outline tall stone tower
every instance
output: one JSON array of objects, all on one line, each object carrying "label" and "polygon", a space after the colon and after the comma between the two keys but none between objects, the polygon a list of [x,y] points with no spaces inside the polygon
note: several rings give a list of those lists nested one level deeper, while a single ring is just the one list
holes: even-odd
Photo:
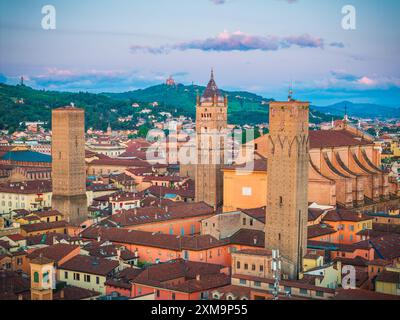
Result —
[{"label": "tall stone tower", "polygon": [[84,110],[75,107],[72,105],[52,110],[52,117],[52,207],[60,212],[73,224],[78,224],[87,218],[86,176],[85,161],[85,144],[84,121]]},{"label": "tall stone tower", "polygon": [[293,100],[289,94],[289,100],[285,102],[270,102],[269,117],[270,132],[268,142],[267,162],[268,160],[266,221],[265,232],[265,246],[269,249],[279,249],[280,253],[283,258],[282,267],[282,272],[292,279],[296,279],[302,270],[302,261],[307,249],[308,188],[309,138],[309,103]]},{"label": "tall stone tower", "polygon": [[222,168],[224,164],[224,134],[227,127],[227,112],[228,104],[227,97],[223,97],[220,93],[214,79],[213,71],[211,71],[211,78],[202,97],[197,96],[196,111],[196,138],[197,158],[195,180],[195,195],[196,201],[203,201],[216,208],[223,204],[223,175]]}]

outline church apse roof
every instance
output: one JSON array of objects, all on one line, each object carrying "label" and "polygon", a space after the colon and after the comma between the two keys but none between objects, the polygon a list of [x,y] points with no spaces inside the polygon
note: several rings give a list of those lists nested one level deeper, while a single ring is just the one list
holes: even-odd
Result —
[{"label": "church apse roof", "polygon": [[310,141],[310,149],[318,148],[335,147],[349,146],[370,145],[374,143],[367,140],[359,137],[346,130],[319,130],[315,131],[309,131]]}]

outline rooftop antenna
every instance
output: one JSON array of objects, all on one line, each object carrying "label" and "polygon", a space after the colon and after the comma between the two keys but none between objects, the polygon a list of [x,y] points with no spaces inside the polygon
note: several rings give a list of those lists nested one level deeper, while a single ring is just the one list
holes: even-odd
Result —
[{"label": "rooftop antenna", "polygon": [[291,80],[289,88],[288,99],[288,101],[291,101],[292,100],[293,92],[293,80]]},{"label": "rooftop antenna", "polygon": [[380,135],[380,129],[378,125],[376,128],[376,138],[379,139]]},{"label": "rooftop antenna", "polygon": [[347,103],[345,103],[345,110],[344,121],[348,122],[347,121],[349,120],[347,112]]},{"label": "rooftop antenna", "polygon": [[281,279],[281,259],[280,255],[279,250],[272,250],[272,255],[271,268],[273,273],[274,283],[274,288],[273,292],[274,300],[278,300],[279,298],[279,292],[280,290],[279,283]]}]

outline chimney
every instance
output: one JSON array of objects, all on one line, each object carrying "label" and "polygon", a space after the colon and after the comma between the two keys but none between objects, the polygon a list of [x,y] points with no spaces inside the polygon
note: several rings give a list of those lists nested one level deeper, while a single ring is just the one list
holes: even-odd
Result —
[{"label": "chimney", "polygon": [[165,212],[168,213],[168,206],[165,206]]},{"label": "chimney", "polygon": [[134,213],[135,217],[137,214],[137,210],[138,209],[134,208]]},{"label": "chimney", "polygon": [[121,249],[117,249],[117,259],[120,260],[121,254]]},{"label": "chimney", "polygon": [[197,274],[196,277],[196,281],[200,281],[201,279],[201,278],[200,274]]}]

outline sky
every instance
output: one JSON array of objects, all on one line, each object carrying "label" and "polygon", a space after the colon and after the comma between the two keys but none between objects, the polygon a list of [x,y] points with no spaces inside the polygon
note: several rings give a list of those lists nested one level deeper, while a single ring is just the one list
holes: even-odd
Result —
[{"label": "sky", "polygon": [[[65,91],[120,92],[142,88],[161,83],[171,74],[178,83],[206,85],[213,67],[218,87],[227,90],[244,90],[259,94],[267,98],[286,99],[289,86],[292,83],[295,98],[307,100],[316,105],[326,105],[342,101],[373,103],[390,106],[400,106],[400,24],[398,16],[400,1],[394,0],[163,0],[0,0],[0,82],[16,84],[23,75],[26,84],[36,88]],[[342,9],[346,4],[355,7],[355,30],[346,30],[342,25]],[[42,28],[43,9],[46,4],[55,7],[55,29],[47,30]]]}]

